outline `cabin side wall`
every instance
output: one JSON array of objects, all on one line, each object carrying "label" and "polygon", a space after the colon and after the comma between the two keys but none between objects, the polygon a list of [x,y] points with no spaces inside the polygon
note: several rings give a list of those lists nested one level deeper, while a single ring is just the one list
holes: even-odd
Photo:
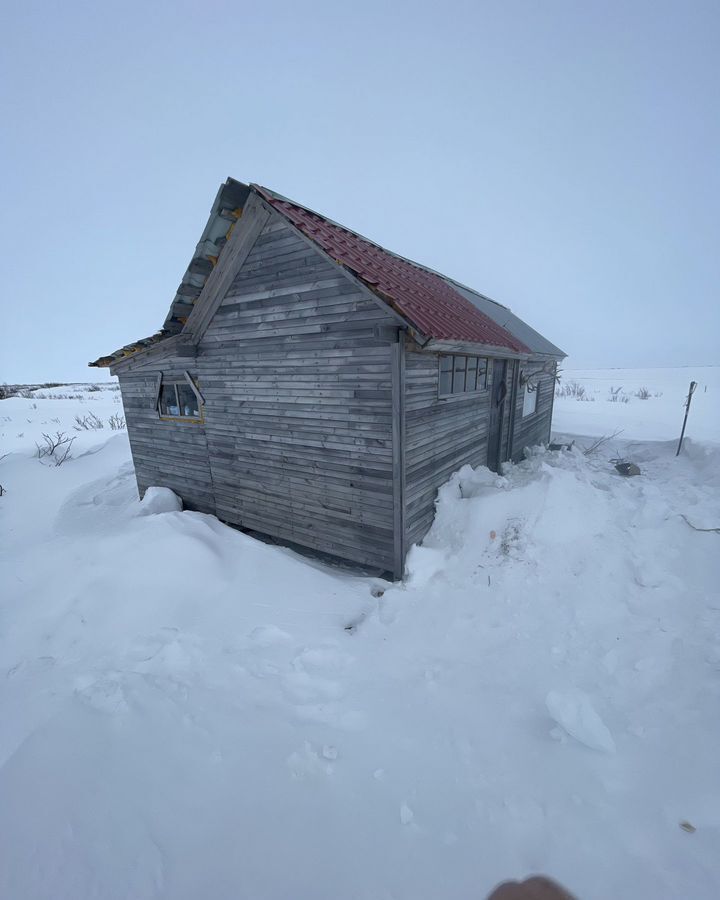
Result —
[{"label": "cabin side wall", "polygon": [[409,342],[405,349],[404,383],[405,409],[404,459],[405,471],[405,499],[404,516],[406,549],[423,538],[432,523],[437,492],[453,473],[466,463],[473,466],[486,465],[492,373],[489,365],[488,388],[482,392],[439,399],[439,354],[414,350]]},{"label": "cabin side wall", "polygon": [[[508,456],[515,462],[523,460],[525,448],[541,444],[546,444],[550,441],[555,384],[554,373],[556,369],[555,364],[551,373],[545,371],[538,380],[536,411],[523,417],[523,408],[525,389],[522,383],[519,384],[515,400],[514,417],[514,425],[512,437],[512,451]],[[532,361],[520,363],[520,369],[523,376],[532,376],[542,372],[546,365],[545,361]]]},{"label": "cabin side wall", "polygon": [[162,359],[150,358],[130,369],[118,373],[119,382],[139,494],[141,498],[149,486],[161,486],[170,488],[181,497],[187,508],[209,513],[215,513],[215,502],[208,456],[208,450],[204,424],[200,423],[160,420],[155,407],[158,375],[182,378],[185,370],[197,377],[196,360],[171,356]]},{"label": "cabin side wall", "polygon": [[392,381],[391,344],[378,327],[397,324],[390,314],[304,240],[276,214],[266,225],[223,298],[198,346],[198,366],[205,401],[206,432],[217,513],[222,520],[288,542],[384,570],[394,570]]}]

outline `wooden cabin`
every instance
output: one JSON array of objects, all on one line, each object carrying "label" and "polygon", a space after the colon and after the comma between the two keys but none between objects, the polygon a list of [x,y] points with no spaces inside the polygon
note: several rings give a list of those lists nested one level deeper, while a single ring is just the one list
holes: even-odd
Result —
[{"label": "wooden cabin", "polygon": [[352,231],[266,188],[229,179],[219,190],[202,236],[160,332],[91,363],[118,375],[140,496],[151,484],[172,488],[188,508],[216,515],[222,521],[282,542],[402,577],[406,550],[422,539],[432,522],[437,489],[463,464],[499,469],[504,460],[520,460],[526,447],[549,441],[556,365],[565,354],[498,303],[442,275],[387,250]]}]

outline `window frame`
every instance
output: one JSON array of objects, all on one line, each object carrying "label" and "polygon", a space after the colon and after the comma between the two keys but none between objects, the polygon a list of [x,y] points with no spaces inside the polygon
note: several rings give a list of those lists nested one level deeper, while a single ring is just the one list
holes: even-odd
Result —
[{"label": "window frame", "polygon": [[[539,381],[534,384],[530,381],[527,381],[524,386],[522,413],[522,418],[524,419],[537,414],[538,404],[538,398],[540,383]],[[533,408],[526,410],[526,403],[529,397],[534,397]]]},{"label": "window frame", "polygon": [[[438,399],[443,400],[458,399],[464,397],[480,394],[489,389],[490,358],[474,354],[464,353],[440,353],[438,357]],[[475,380],[475,388],[467,389],[467,380],[468,364],[470,360],[477,361]],[[456,373],[461,371],[456,364],[459,359],[465,360],[462,369],[464,386],[462,390],[455,390],[455,383]],[[450,377],[450,391],[443,390],[443,374]],[[443,370],[443,360],[450,360],[449,373]],[[482,385],[478,386],[478,377],[482,377]]]},{"label": "window frame", "polygon": [[[194,379],[188,371],[183,371],[181,375],[172,374],[168,375],[161,373],[157,375],[154,408],[159,421],[189,424],[204,424],[204,410],[205,400]],[[161,412],[160,401],[163,387],[173,387],[178,410],[182,408],[179,400],[178,387],[186,384],[191,388],[197,402],[198,415],[166,415]]]}]

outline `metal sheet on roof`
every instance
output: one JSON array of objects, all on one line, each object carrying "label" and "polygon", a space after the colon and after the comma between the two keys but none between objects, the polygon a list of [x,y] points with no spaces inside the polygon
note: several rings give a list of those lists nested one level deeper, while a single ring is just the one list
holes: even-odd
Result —
[{"label": "metal sheet on roof", "polygon": [[497,323],[457,290],[455,286],[437,273],[394,254],[371,241],[291,201],[278,198],[272,191],[253,185],[264,198],[296,227],[388,303],[426,338],[459,341],[505,349],[515,353],[525,353],[529,350],[522,341]]},{"label": "metal sheet on roof", "polygon": [[546,355],[557,357],[567,357],[565,353],[517,316],[508,308],[477,292],[446,277],[444,279],[481,311],[495,322],[513,335],[529,348],[533,354]]}]

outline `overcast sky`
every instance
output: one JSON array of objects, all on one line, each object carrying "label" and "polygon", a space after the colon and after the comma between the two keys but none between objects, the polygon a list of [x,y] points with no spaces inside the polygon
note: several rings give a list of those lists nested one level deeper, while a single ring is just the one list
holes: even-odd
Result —
[{"label": "overcast sky", "polygon": [[573,366],[636,366],[720,363],[720,2],[589,2],[422,2],[235,2],[4,3],[0,63],[2,318],[0,381],[87,380],[107,375],[86,367],[87,361],[158,329],[199,238],[217,188],[227,176],[263,183],[397,251],[458,279],[502,302],[566,351]]}]

